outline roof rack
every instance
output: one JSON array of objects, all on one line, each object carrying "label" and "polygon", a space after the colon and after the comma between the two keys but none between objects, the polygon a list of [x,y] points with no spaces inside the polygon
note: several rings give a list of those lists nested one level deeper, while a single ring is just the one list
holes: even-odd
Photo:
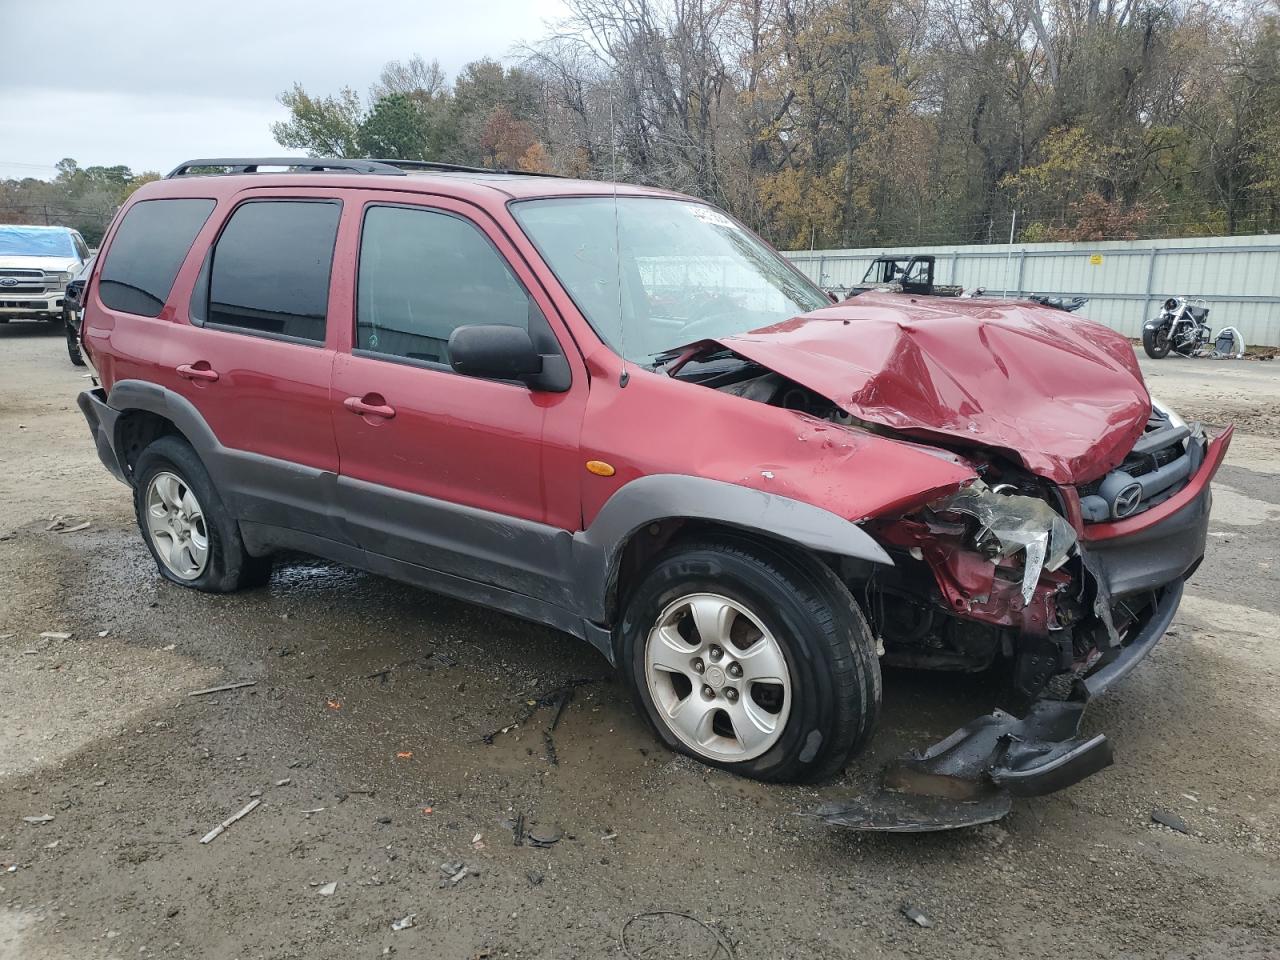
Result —
[{"label": "roof rack", "polygon": [[[186,161],[167,174],[166,179],[188,176],[250,174],[259,172],[261,167],[286,168],[288,172],[322,173],[327,172],[405,176],[407,170],[436,170],[446,172],[525,175],[531,176],[554,177],[559,175],[548,173],[513,170],[503,170],[433,161],[378,159],[355,159],[299,157],[271,158],[205,158]],[[209,173],[208,168],[217,169],[217,173]]]},{"label": "roof rack", "polygon": [[547,172],[489,168],[470,165],[465,165],[436,161],[379,159],[370,162],[389,165],[405,170],[437,170],[449,172],[456,172],[561,178],[561,175]]},{"label": "roof rack", "polygon": [[200,172],[203,168],[225,168],[224,174],[258,173],[260,167],[285,167],[291,172],[342,172],[347,173],[405,175],[403,170],[388,163],[363,159],[317,158],[305,157],[286,157],[282,158],[205,158],[191,160],[181,164],[167,175],[166,179],[187,176],[207,175]]}]

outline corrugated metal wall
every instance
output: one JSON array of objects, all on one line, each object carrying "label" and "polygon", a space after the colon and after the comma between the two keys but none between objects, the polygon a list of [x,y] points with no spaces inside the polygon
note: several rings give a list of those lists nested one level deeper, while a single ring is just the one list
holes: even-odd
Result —
[{"label": "corrugated metal wall", "polygon": [[1183,295],[1206,298],[1211,308],[1210,322],[1214,329],[1235,325],[1250,345],[1280,345],[1280,236],[1174,239],[1170,240],[894,248],[790,252],[786,254],[805,273],[826,288],[858,284],[874,256],[931,253],[938,257],[935,282],[985,288],[990,296],[1040,294],[1090,297],[1081,314],[1137,338],[1144,321],[1157,313],[1162,299]]}]

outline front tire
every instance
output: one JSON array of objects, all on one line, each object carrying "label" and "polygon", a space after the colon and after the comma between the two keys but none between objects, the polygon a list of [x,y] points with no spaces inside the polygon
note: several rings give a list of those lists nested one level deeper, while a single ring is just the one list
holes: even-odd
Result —
[{"label": "front tire", "polygon": [[140,455],[133,471],[135,512],[140,531],[162,576],[177,584],[206,592],[223,593],[265,583],[270,577],[270,559],[250,557],[244,548],[237,522],[224,505],[199,457],[186,441],[176,436],[164,436],[151,443]]},{"label": "front tire", "polygon": [[629,599],[617,635],[620,667],[638,705],[662,741],[672,749],[731,772],[762,781],[816,781],[832,777],[868,742],[878,717],[881,686],[874,641],[863,616],[845,585],[820,561],[749,540],[727,539],[683,544],[661,555]]},{"label": "front tire", "polygon": [[1160,359],[1166,357],[1171,349],[1171,342],[1169,336],[1169,331],[1166,326],[1155,329],[1144,328],[1142,338],[1144,350],[1151,359]]}]

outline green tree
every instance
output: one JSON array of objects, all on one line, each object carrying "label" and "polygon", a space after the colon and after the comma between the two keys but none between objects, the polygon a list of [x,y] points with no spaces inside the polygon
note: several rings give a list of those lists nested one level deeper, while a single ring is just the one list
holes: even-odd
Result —
[{"label": "green tree", "polygon": [[390,94],[378,100],[361,123],[357,135],[357,141],[363,154],[372,157],[411,160],[432,159],[428,154],[429,127],[424,122],[423,111],[404,94]]},{"label": "green tree", "polygon": [[291,112],[289,121],[272,123],[272,136],[283,146],[303,149],[311,155],[342,157],[356,156],[359,152],[359,137],[364,115],[358,96],[352,88],[343,88],[336,97],[311,97],[298,83],[292,89],[281,94],[277,100]]}]

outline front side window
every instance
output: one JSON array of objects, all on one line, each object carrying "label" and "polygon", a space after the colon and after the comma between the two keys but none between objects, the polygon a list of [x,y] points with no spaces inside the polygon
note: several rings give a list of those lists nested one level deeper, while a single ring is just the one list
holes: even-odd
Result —
[{"label": "front side window", "polygon": [[178,272],[196,236],[214,209],[215,203],[212,199],[181,198],[141,201],[130,207],[111,241],[99,279],[99,297],[110,309],[153,318],[159,315],[170,292]]},{"label": "front side window", "polygon": [[724,214],[701,203],[659,197],[599,196],[529,200],[511,204],[513,214],[598,335],[620,355],[636,363],[647,363],[668,350],[699,340],[749,332],[831,304],[826,296],[764,244]]},{"label": "front side window", "polygon": [[451,214],[416,208],[373,205],[366,212],[361,236],[356,321],[356,349],[426,363],[449,364],[447,342],[455,328],[478,324],[504,324],[528,329],[532,302],[496,249],[475,225]]},{"label": "front side window", "polygon": [[208,324],[240,331],[316,343],[324,342],[330,274],[341,205],[337,201],[263,200],[244,203],[232,214],[214,249],[209,276]]}]

